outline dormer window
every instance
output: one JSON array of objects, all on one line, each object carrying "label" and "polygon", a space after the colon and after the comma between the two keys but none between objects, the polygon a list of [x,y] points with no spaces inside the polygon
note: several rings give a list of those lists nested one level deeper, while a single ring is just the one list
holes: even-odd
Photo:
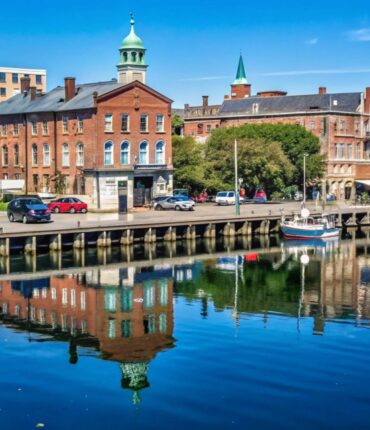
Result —
[{"label": "dormer window", "polygon": [[337,100],[333,100],[333,106],[338,106],[338,101]]},{"label": "dormer window", "polygon": [[259,104],[257,103],[253,103],[252,108],[252,110],[253,114],[257,114],[259,111]]}]

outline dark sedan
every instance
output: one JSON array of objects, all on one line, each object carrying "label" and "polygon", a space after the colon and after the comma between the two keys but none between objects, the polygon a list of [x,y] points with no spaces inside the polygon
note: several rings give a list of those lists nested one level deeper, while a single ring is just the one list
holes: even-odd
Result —
[{"label": "dark sedan", "polygon": [[21,221],[25,224],[29,222],[37,222],[44,221],[48,222],[51,218],[50,212],[46,205],[40,200],[36,198],[30,198],[24,197],[22,198],[17,198],[11,201],[8,206],[7,211],[7,215],[10,222]]}]

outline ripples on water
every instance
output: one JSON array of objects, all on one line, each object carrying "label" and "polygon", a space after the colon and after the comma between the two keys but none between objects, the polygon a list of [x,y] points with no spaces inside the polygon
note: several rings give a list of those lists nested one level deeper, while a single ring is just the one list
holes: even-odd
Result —
[{"label": "ripples on water", "polygon": [[[370,268],[366,242],[345,241],[299,244],[293,242],[262,251],[251,250],[162,260],[151,266],[143,264],[114,264],[99,268],[67,269],[49,274],[3,275],[0,282],[1,321],[0,326],[0,416],[2,429],[30,429],[41,423],[48,429],[109,429],[113,428],[156,429],[205,429],[313,429],[369,428],[370,397],[369,328],[370,306]],[[306,267],[299,262],[301,254],[309,254],[310,262]]]}]

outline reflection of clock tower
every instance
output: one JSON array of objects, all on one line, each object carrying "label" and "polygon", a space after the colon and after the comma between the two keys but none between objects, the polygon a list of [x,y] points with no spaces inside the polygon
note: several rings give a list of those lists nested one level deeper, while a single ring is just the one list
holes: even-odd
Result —
[{"label": "reflection of clock tower", "polygon": [[133,16],[131,15],[130,25],[131,23],[131,30],[128,36],[123,41],[119,50],[120,54],[120,61],[117,66],[118,72],[118,83],[128,84],[136,80],[146,84],[146,71],[147,67],[145,60],[145,54],[146,50],[140,38],[135,33]]},{"label": "reflection of clock tower", "polygon": [[127,388],[133,391],[132,401],[135,406],[141,402],[140,395],[140,390],[149,387],[149,383],[147,378],[148,366],[148,362],[138,362],[136,363],[121,363],[120,367],[122,372],[122,378],[121,382],[122,388]]}]

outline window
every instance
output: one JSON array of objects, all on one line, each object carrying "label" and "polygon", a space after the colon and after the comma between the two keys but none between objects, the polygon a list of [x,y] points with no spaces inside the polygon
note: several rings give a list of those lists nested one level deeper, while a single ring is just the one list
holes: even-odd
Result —
[{"label": "window", "polygon": [[57,292],[56,288],[52,288],[51,291],[51,296],[52,300],[56,300],[57,298]]},{"label": "window", "polygon": [[140,132],[147,132],[148,130],[148,116],[147,114],[143,114],[141,115],[140,116]]},{"label": "window", "polygon": [[149,315],[145,318],[144,319],[144,333],[147,334],[154,334],[155,332],[155,315]]},{"label": "window", "polygon": [[253,103],[252,108],[252,110],[253,114],[257,114],[259,111],[259,104],[257,103]]},{"label": "window", "polygon": [[0,88],[0,96],[5,97],[6,97],[6,88]]},{"label": "window", "polygon": [[161,313],[159,317],[159,330],[162,334],[166,333],[167,329],[167,318],[166,314],[162,313]]},{"label": "window", "polygon": [[368,161],[370,158],[370,142],[367,142],[365,143],[364,152],[365,157]]},{"label": "window", "polygon": [[127,165],[130,161],[129,152],[129,142],[125,141],[126,142],[122,142],[121,147],[121,164]]},{"label": "window", "polygon": [[107,165],[113,165],[113,142],[111,141],[109,141],[104,144],[104,164]]},{"label": "window", "polygon": [[345,131],[345,122],[344,120],[340,120],[340,131]]},{"label": "window", "polygon": [[50,145],[48,144],[44,144],[43,147],[43,165],[46,166],[50,166]]},{"label": "window", "polygon": [[132,321],[130,320],[123,320],[121,323],[121,333],[122,337],[131,337],[132,335]]},{"label": "window", "polygon": [[5,144],[2,148],[2,165],[4,166],[8,166],[8,148]]},{"label": "window", "polygon": [[80,294],[80,306],[81,310],[85,310],[86,308],[86,294],[83,290]]},{"label": "window", "polygon": [[113,119],[112,114],[106,114],[105,117],[105,132],[112,132],[113,130]]},{"label": "window", "polygon": [[165,280],[163,280],[159,282],[159,301],[161,306],[166,306],[168,302],[168,288],[167,281]]},{"label": "window", "polygon": [[16,73],[12,73],[12,82],[13,84],[17,84],[18,82],[18,74]]},{"label": "window", "polygon": [[70,294],[71,306],[74,307],[76,306],[76,291],[73,287],[73,289],[71,289]]},{"label": "window", "polygon": [[68,303],[68,299],[67,290],[68,289],[64,288],[62,290],[62,304],[64,304],[64,305]]},{"label": "window", "polygon": [[14,176],[15,181],[16,180],[20,180],[21,179],[21,175],[18,173],[17,172]]},{"label": "window", "polygon": [[352,144],[348,144],[347,149],[347,157],[349,160],[353,159],[353,146]]},{"label": "window", "polygon": [[344,149],[344,144],[340,143],[341,144],[335,144],[335,156],[334,154],[335,159],[343,159],[345,158]]},{"label": "window", "polygon": [[2,124],[1,129],[1,135],[3,136],[7,136],[7,124]]},{"label": "window", "polygon": [[31,121],[31,126],[32,128],[31,133],[32,135],[36,135],[38,134],[38,130],[37,123],[36,121]]},{"label": "window", "polygon": [[62,132],[64,133],[68,133],[68,116],[62,116]]},{"label": "window", "polygon": [[154,292],[154,284],[150,282],[146,283],[144,283],[144,308],[150,308],[154,306],[155,295]]},{"label": "window", "polygon": [[15,144],[14,149],[14,165],[17,166],[19,165],[19,148],[18,144]]},{"label": "window", "polygon": [[14,136],[18,136],[19,132],[19,127],[18,123],[13,123],[13,134]]},{"label": "window", "polygon": [[42,83],[42,75],[38,75],[37,73],[36,78],[36,83],[37,85],[41,85]]},{"label": "window", "polygon": [[361,159],[361,149],[360,144],[357,144],[355,147],[355,159],[359,159],[357,160]]},{"label": "window", "polygon": [[316,125],[314,120],[311,120],[310,123],[310,129],[313,130],[314,130]]},{"label": "window", "polygon": [[6,81],[6,74],[4,72],[0,72],[0,83],[5,83]]},{"label": "window", "polygon": [[82,117],[78,115],[77,118],[77,133],[83,133],[83,119]]},{"label": "window", "polygon": [[37,166],[38,162],[38,148],[36,144],[33,144],[32,147],[32,164],[33,166]]},{"label": "window", "polygon": [[37,174],[34,174],[33,177],[33,187],[35,191],[38,191],[39,182],[39,178]]},{"label": "window", "polygon": [[211,133],[212,127],[210,124],[207,124],[206,129],[206,131],[208,134]]},{"label": "window", "polygon": [[117,290],[113,288],[107,288],[106,290],[105,288],[104,294],[105,310],[111,312],[115,312],[116,310],[116,298]]},{"label": "window", "polygon": [[48,123],[47,121],[43,121],[43,130],[42,128],[43,132],[42,130],[43,135],[48,135],[49,131],[48,127]]},{"label": "window", "polygon": [[131,288],[123,288],[121,291],[121,310],[125,312],[129,312],[132,311],[133,303],[133,289]]},{"label": "window", "polygon": [[139,164],[149,164],[149,157],[148,144],[147,142],[144,142],[140,143]]},{"label": "window", "polygon": [[78,143],[76,149],[76,165],[79,166],[83,166],[84,164],[84,146],[82,143]]},{"label": "window", "polygon": [[116,336],[115,323],[115,319],[109,319],[108,322],[108,337],[111,338],[115,338]]},{"label": "window", "polygon": [[68,167],[70,162],[69,159],[69,145],[66,143],[65,142],[62,146],[62,166],[64,167]]},{"label": "window", "polygon": [[129,132],[130,126],[129,119],[129,115],[127,114],[122,114],[121,119],[121,131],[124,132]]},{"label": "window", "polygon": [[158,142],[157,141],[155,152],[155,160],[156,164],[163,164],[165,163],[164,158],[164,142],[162,141]]},{"label": "window", "polygon": [[164,115],[159,114],[159,115],[156,116],[156,132],[164,132]]}]

